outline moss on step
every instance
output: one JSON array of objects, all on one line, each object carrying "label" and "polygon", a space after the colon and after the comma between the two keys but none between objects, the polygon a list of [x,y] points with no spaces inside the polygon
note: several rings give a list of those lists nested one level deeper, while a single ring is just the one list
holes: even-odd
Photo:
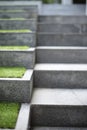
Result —
[{"label": "moss on step", "polygon": [[30,30],[0,30],[0,33],[29,33],[33,31]]},{"label": "moss on step", "polygon": [[28,20],[24,18],[0,18],[0,20],[14,20],[12,21],[17,20],[21,21],[20,20],[22,21],[23,20]]},{"label": "moss on step", "polygon": [[5,12],[10,13],[23,12],[27,12],[24,10],[15,10],[17,9],[10,10],[6,10],[2,9],[4,10],[0,10],[0,13],[5,13],[3,12],[7,13]]},{"label": "moss on step", "polygon": [[16,123],[19,111],[20,107],[20,105],[16,103],[0,103],[0,128],[15,128]]},{"label": "moss on step", "polygon": [[28,50],[30,48],[27,46],[0,46],[0,50]]},{"label": "moss on step", "polygon": [[0,67],[0,78],[22,78],[26,70],[24,67]]}]

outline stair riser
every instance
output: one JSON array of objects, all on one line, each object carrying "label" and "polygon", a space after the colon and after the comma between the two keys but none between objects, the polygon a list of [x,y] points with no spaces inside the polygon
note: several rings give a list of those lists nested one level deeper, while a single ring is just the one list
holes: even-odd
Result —
[{"label": "stair riser", "polygon": [[[23,77],[21,78],[16,79],[18,78],[3,78],[5,79],[1,78],[0,79],[0,101],[16,102],[25,103],[29,103],[31,99],[32,91],[33,81],[32,74],[29,79],[29,77],[27,78],[28,77],[24,78]],[[29,74],[30,76],[30,73]]]},{"label": "stair riser", "polygon": [[37,37],[38,42],[37,40],[37,46],[87,46],[87,35],[85,34],[47,34],[49,33],[45,34],[47,33],[43,34],[39,33]]},{"label": "stair riser", "polygon": [[50,126],[52,127],[57,126],[55,127],[60,126],[64,127],[62,126],[70,127],[68,126],[73,127],[86,127],[87,125],[87,106],[65,106],[59,105],[61,106],[53,105],[47,105],[43,104],[45,105],[35,105],[31,106],[31,125],[34,126]]},{"label": "stair riser", "polygon": [[34,67],[35,61],[35,51],[0,51],[0,66],[20,66],[18,67],[22,66],[28,69],[32,69]]},{"label": "stair riser", "polygon": [[36,52],[36,62],[39,63],[87,63],[87,50],[85,49],[79,49],[81,50],[77,49],[37,49]]},{"label": "stair riser", "polygon": [[28,29],[34,31],[36,31],[37,27],[37,25],[35,24],[37,24],[36,20],[32,19],[33,20],[0,20],[0,29],[3,30],[10,30],[14,29],[12,30],[19,29]]},{"label": "stair riser", "polygon": [[38,29],[39,32],[55,32],[56,33],[57,31],[57,34],[66,33],[64,34],[71,33],[80,33],[78,34],[83,33],[87,33],[87,24],[82,25],[78,24],[80,25],[76,24],[78,25],[74,24],[39,24]]},{"label": "stair riser", "polygon": [[[37,13],[38,11],[37,5],[28,5],[29,3],[26,5],[22,4],[24,3],[17,4],[17,2],[15,6],[15,2],[12,6],[12,3],[8,3],[9,5],[6,4],[6,3],[2,3],[4,4],[0,6],[0,10],[6,11],[11,10],[21,10],[22,12],[22,10],[30,12],[28,11]],[[1,2],[0,4],[2,4]],[[10,6],[10,4],[11,4],[11,5]]]},{"label": "stair riser", "polygon": [[54,23],[67,24],[76,24],[74,23],[81,24],[87,24],[87,17],[83,16],[39,16],[39,21],[42,22]]},{"label": "stair riser", "polygon": [[59,71],[55,70],[56,71],[51,70],[53,71],[49,70],[51,71],[44,70],[40,71],[42,70],[35,70],[34,75],[34,86],[40,88],[71,88],[69,89],[76,88],[87,88],[87,77],[86,79],[87,75],[87,71],[72,71],[74,70],[70,71],[61,71],[63,70]]},{"label": "stair riser", "polygon": [[27,18],[25,19],[32,18],[37,18],[37,14],[32,12],[10,12],[12,13],[8,12],[10,13],[6,12],[2,12],[4,13],[0,13],[0,18],[6,18],[4,19],[9,18]]},{"label": "stair riser", "polygon": [[22,45],[20,46],[25,45],[32,47],[35,47],[36,45],[36,34],[34,33],[0,33],[0,45],[7,45],[5,46],[12,45],[16,45],[14,46],[18,45]]}]

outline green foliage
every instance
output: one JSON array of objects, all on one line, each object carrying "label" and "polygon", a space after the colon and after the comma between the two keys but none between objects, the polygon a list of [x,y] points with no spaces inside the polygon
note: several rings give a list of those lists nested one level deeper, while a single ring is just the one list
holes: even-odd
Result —
[{"label": "green foliage", "polygon": [[19,111],[20,107],[20,105],[16,103],[0,103],[0,128],[15,128],[16,123]]},{"label": "green foliage", "polygon": [[27,46],[0,46],[0,50],[28,50],[30,48]]},{"label": "green foliage", "polygon": [[26,70],[24,67],[0,67],[0,78],[19,78],[23,77],[24,74]]},{"label": "green foliage", "polygon": [[55,3],[55,1],[58,3],[61,3],[61,0],[48,0],[43,0],[43,3],[52,4],[50,3]]},{"label": "green foliage", "polygon": [[20,12],[25,12],[25,10],[0,10],[0,13],[5,13],[3,12],[7,13],[5,12],[9,13],[13,13]]},{"label": "green foliage", "polygon": [[24,18],[0,18],[0,20],[27,20]]},{"label": "green foliage", "polygon": [[33,32],[31,30],[0,30],[0,33],[26,33]]}]

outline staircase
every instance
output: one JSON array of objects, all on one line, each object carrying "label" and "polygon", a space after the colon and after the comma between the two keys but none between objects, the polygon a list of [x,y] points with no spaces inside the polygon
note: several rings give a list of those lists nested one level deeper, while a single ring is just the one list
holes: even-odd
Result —
[{"label": "staircase", "polygon": [[[50,11],[47,11],[48,15],[46,15],[46,14],[46,10],[42,11],[44,12],[45,11],[42,15],[39,16],[38,21],[37,48],[36,46],[36,64],[34,70],[34,87],[33,94],[31,102],[31,129],[34,130],[87,130],[87,76],[87,46],[87,42],[86,44],[87,39],[87,35],[86,28],[87,20],[86,16],[77,15],[77,16],[71,14],[71,15],[64,16],[66,15],[61,15],[55,14],[57,15],[51,15]],[[55,12],[52,9],[51,11]],[[49,9],[49,5],[48,7],[47,9]]]},{"label": "staircase", "polygon": [[[5,79],[0,79],[0,100],[3,101],[14,102],[18,102],[24,105],[21,112],[20,118],[17,123],[15,130],[28,130],[26,129],[33,130],[87,130],[87,46],[87,18],[85,15],[85,7],[80,5],[76,6],[64,6],[53,4],[55,5],[46,5],[38,4],[38,2],[30,2],[32,3],[27,2],[23,3],[17,2],[9,2],[7,7],[7,2],[1,2],[0,7],[1,10],[7,10],[9,9],[13,12],[0,12],[0,29],[4,30],[5,29],[11,30],[18,29],[29,29],[33,32],[27,33],[16,33],[18,34],[12,33],[3,33],[5,34],[0,33],[0,45],[26,45],[30,47],[30,50],[26,51],[0,51],[0,66],[24,66],[27,70],[24,76],[20,79],[14,79],[14,80],[3,78]],[[21,12],[17,11],[15,13],[11,10],[16,10],[21,10]],[[36,3],[39,8],[39,16],[38,13]],[[15,20],[14,18],[20,18]]]}]

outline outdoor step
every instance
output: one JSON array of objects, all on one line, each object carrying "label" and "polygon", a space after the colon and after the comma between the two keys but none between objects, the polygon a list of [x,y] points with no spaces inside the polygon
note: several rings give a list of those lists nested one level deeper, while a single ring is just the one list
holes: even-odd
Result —
[{"label": "outdoor step", "polygon": [[[0,7],[1,9],[8,9],[8,8],[10,9],[11,8],[12,9],[14,6],[16,9],[20,9],[21,8],[21,9],[29,9],[29,8],[32,8],[32,10],[36,10],[35,12],[38,11],[38,12],[41,12],[41,9],[42,9],[42,1],[17,1],[17,0],[16,1],[14,0],[14,1],[0,1]],[[5,7],[5,8],[2,7]],[[9,8],[10,7],[10,8]]]},{"label": "outdoor step", "polygon": [[67,24],[87,24],[87,17],[85,16],[71,16],[57,15],[47,15],[49,16],[43,15],[42,17],[41,14],[38,18],[39,22],[46,23],[54,23]]},{"label": "outdoor step", "polygon": [[14,102],[25,103],[29,103],[31,100],[32,91],[33,83],[33,70],[29,70],[31,69],[27,70],[22,78],[0,78],[0,101]]},{"label": "outdoor step", "polygon": [[87,127],[87,100],[86,102],[87,96],[87,89],[53,89],[42,89],[36,88],[38,89],[34,89],[31,104],[31,126],[38,126],[55,127]]},{"label": "outdoor step", "polygon": [[31,130],[87,130],[87,126],[86,128],[82,127],[77,128],[79,127],[31,127]]},{"label": "outdoor step", "polygon": [[62,34],[52,33],[48,33],[44,32],[46,33],[38,33],[37,38],[37,46],[87,46],[87,34],[79,34],[75,33],[69,34]]},{"label": "outdoor step", "polygon": [[37,21],[34,19],[25,19],[17,18],[19,19],[12,18],[14,19],[0,19],[0,29],[3,30],[10,30],[14,29],[12,30],[19,29],[28,29],[34,31],[38,30],[37,29]]},{"label": "outdoor step", "polygon": [[43,46],[45,47],[41,46],[43,47],[37,47],[36,50],[36,62],[39,63],[87,63],[87,47],[51,47],[45,46],[47,47]]},{"label": "outdoor step", "polygon": [[33,18],[37,19],[37,13],[35,12],[30,11],[26,11],[20,10],[22,11],[14,11],[10,12],[9,10],[9,12],[1,11],[0,14],[0,18],[5,18],[3,19],[10,18],[24,18],[28,19]]},{"label": "outdoor step", "polygon": [[50,32],[54,33],[52,32],[59,34],[63,34],[66,33],[64,34],[75,33],[79,33],[79,34],[83,33],[87,33],[87,24],[64,24],[50,23],[39,23],[38,26],[38,30],[39,34],[41,32]]},{"label": "outdoor step", "polygon": [[22,66],[28,69],[32,69],[34,67],[35,63],[35,48],[30,48],[27,50],[12,50],[14,51],[10,50],[0,50],[0,66],[15,66],[13,67],[18,66],[20,66],[18,67]]},{"label": "outdoor step", "polygon": [[60,5],[56,4],[51,4],[49,5],[45,5],[43,6],[43,10],[42,15],[85,15],[85,5],[64,5],[58,4]]},{"label": "outdoor step", "polygon": [[62,33],[67,33],[65,34],[70,33],[81,33],[82,32],[82,28],[83,26],[82,25],[70,24],[58,24],[44,23],[39,23],[38,26],[38,32],[54,32],[58,34],[59,32],[59,34]]},{"label": "outdoor step", "polygon": [[31,47],[35,47],[36,45],[36,33],[34,32],[30,32],[22,33],[24,32],[20,33],[14,33],[16,32],[12,33],[0,33],[0,45],[11,46],[12,45],[17,46],[15,45],[23,46],[23,45]]},{"label": "outdoor step", "polygon": [[43,88],[71,88],[69,89],[76,88],[87,88],[87,64],[36,64],[34,71],[34,85],[37,89],[37,87],[40,88],[40,87]]}]

